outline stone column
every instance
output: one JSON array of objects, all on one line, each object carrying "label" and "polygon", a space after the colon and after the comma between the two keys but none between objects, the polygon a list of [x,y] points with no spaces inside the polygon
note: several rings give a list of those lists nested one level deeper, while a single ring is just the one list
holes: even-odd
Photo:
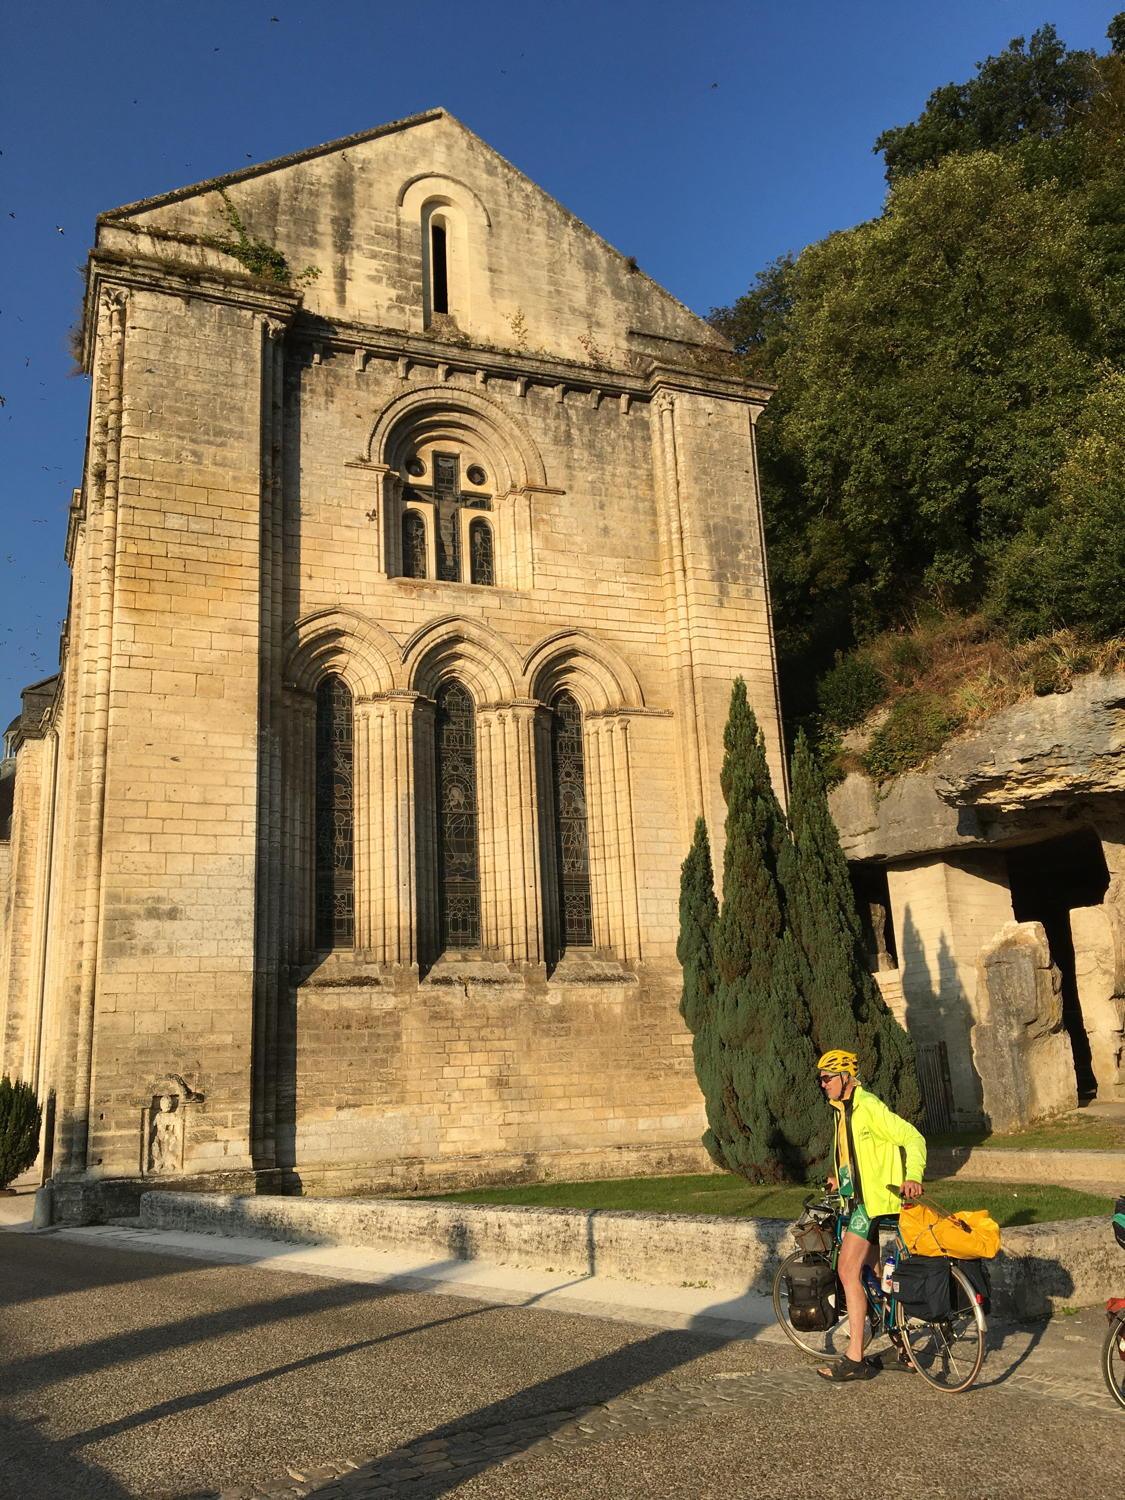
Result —
[{"label": "stone column", "polygon": [[416,873],[415,890],[416,908],[415,939],[417,960],[420,966],[431,964],[439,952],[437,868],[438,821],[435,746],[435,704],[433,699],[417,696],[413,711],[413,816],[411,820],[416,854]]},{"label": "stone column", "polygon": [[529,699],[483,709],[477,714],[478,822],[483,950],[510,964],[537,964],[543,962],[540,858],[536,787],[535,703]]},{"label": "stone column", "polygon": [[606,949],[626,963],[640,958],[640,931],[633,821],[632,774],[630,765],[627,717],[612,712],[603,716],[591,715],[585,719],[585,764],[595,949]]},{"label": "stone column", "polygon": [[368,951],[376,963],[411,965],[417,963],[414,722],[418,694],[402,692],[359,701],[355,704],[356,886],[356,946]]},{"label": "stone column", "polygon": [[536,809],[541,887],[540,902],[542,914],[542,927],[545,959],[551,963],[557,962],[562,946],[558,860],[556,852],[556,812],[551,740],[551,711],[541,704],[535,713],[534,730],[537,797]]}]

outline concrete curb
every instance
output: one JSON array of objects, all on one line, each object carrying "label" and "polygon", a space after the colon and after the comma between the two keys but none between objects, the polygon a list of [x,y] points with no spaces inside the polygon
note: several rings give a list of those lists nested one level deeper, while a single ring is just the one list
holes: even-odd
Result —
[{"label": "concrete curb", "polygon": [[1125,1152],[1085,1150],[1013,1150],[982,1147],[935,1148],[928,1154],[927,1171],[929,1178],[962,1176],[970,1179],[1055,1185],[1095,1191],[1109,1184],[1125,1184]]},{"label": "concrete curb", "polygon": [[[579,1277],[597,1276],[665,1288],[704,1283],[720,1292],[768,1294],[778,1262],[794,1245],[784,1221],[592,1210],[510,1207],[411,1200],[335,1199],[193,1194],[162,1191],[142,1196],[141,1228],[280,1241],[292,1244],[358,1246],[385,1253],[404,1252],[445,1261],[471,1261]],[[1091,1305],[1120,1292],[1125,1272],[1107,1216],[1005,1230],[1002,1253],[991,1263],[994,1314],[1003,1317],[1040,1317],[1060,1308]]]}]

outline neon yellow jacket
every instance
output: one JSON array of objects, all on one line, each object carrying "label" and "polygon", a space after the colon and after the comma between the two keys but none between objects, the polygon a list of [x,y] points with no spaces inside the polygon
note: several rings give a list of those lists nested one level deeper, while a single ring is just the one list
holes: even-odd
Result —
[{"label": "neon yellow jacket", "polygon": [[[902,1206],[901,1199],[888,1190],[887,1184],[901,1186],[905,1180],[922,1181],[927,1155],[925,1139],[913,1125],[895,1114],[874,1095],[858,1084],[852,1093],[850,1116],[852,1140],[854,1144],[853,1178],[858,1174],[862,1202],[870,1216],[898,1213]],[[840,1137],[845,1127],[845,1101],[830,1101],[837,1113],[834,1141],[834,1174],[839,1182],[840,1158],[848,1156],[846,1140],[842,1154]]]}]

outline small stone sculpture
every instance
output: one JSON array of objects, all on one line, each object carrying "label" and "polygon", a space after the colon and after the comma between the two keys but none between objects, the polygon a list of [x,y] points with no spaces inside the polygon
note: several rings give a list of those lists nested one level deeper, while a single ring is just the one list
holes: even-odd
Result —
[{"label": "small stone sculpture", "polygon": [[202,1101],[203,1095],[193,1090],[180,1075],[167,1074],[151,1083],[147,1092],[148,1102],[142,1110],[141,1153],[141,1170],[144,1175],[168,1175],[184,1172],[185,1140],[190,1105]]},{"label": "small stone sculpture", "polygon": [[183,1117],[177,1106],[178,1101],[169,1094],[164,1094],[160,1096],[157,1111],[152,1115],[149,1144],[149,1171],[155,1174],[180,1170],[182,1162],[182,1135]]}]

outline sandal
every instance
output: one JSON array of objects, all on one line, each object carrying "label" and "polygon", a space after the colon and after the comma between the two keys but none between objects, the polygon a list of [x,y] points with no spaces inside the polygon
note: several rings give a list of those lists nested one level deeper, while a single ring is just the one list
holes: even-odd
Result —
[{"label": "sandal", "polygon": [[837,1383],[858,1380],[868,1380],[874,1378],[877,1372],[866,1360],[854,1361],[844,1355],[828,1368],[818,1368],[817,1373],[821,1378]]}]

